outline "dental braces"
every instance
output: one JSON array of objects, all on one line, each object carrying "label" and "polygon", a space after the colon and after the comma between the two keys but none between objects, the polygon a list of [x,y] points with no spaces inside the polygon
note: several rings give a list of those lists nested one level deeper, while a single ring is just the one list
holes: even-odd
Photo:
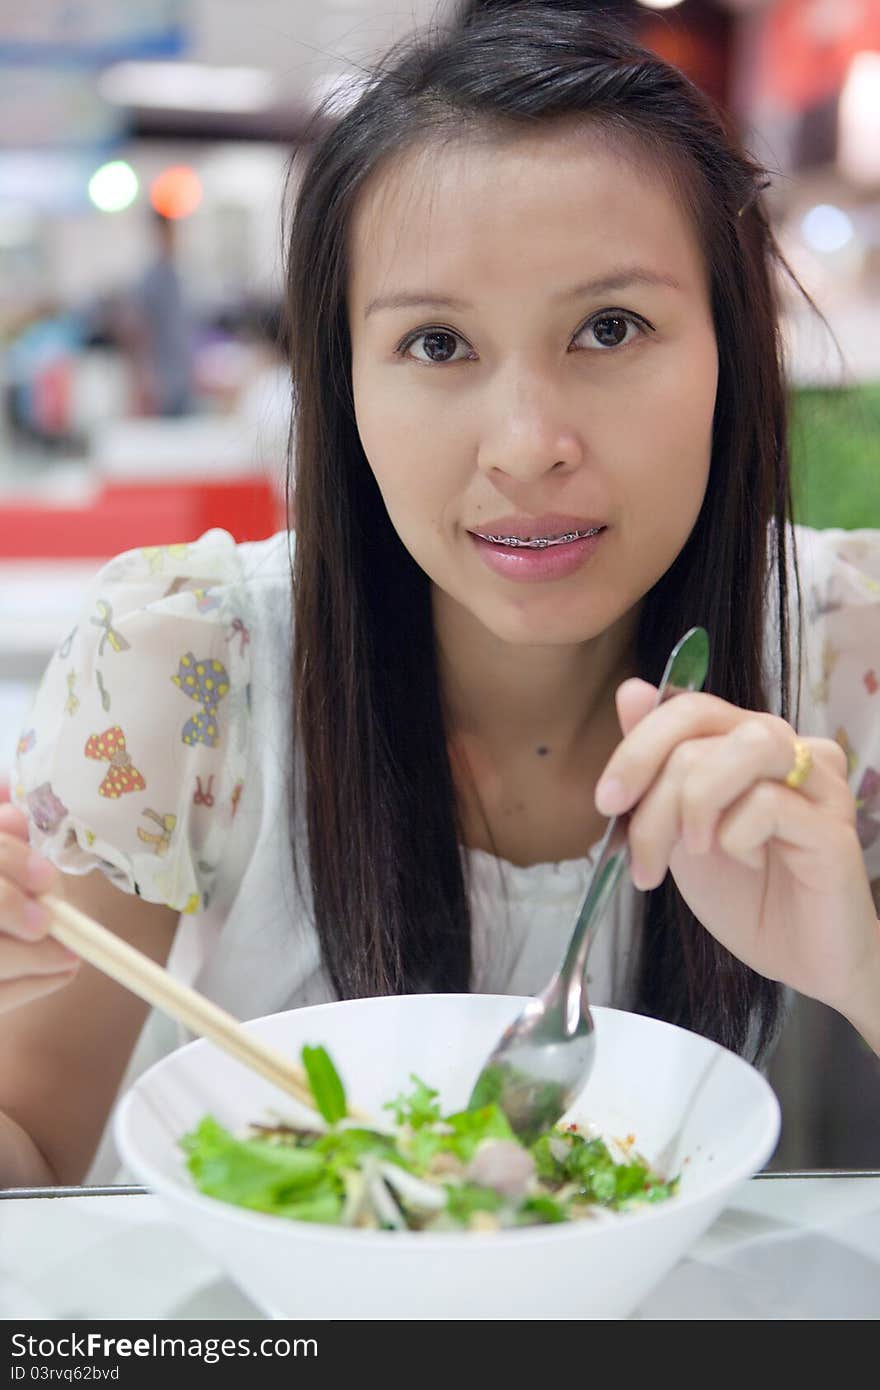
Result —
[{"label": "dental braces", "polygon": [[587,538],[597,534],[601,528],[592,528],[585,531],[576,531],[554,538],[539,538],[529,539],[492,535],[484,535],[483,538],[493,543],[502,544],[514,548],[523,547],[527,548],[542,549],[552,546],[570,543],[577,539]]}]

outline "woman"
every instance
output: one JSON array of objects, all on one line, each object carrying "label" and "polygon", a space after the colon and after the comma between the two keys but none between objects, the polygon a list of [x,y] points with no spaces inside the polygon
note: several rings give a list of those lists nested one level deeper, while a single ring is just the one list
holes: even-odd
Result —
[{"label": "woman", "polygon": [[[777,253],[759,195],[763,172],[740,152],[692,85],[607,22],[551,7],[486,5],[438,36],[393,55],[354,108],[318,141],[299,189],[290,233],[289,296],[296,414],[296,533],[292,592],[285,537],[237,548],[228,535],[120,557],[98,575],[79,624],[50,663],[22,744],[15,809],[0,816],[4,880],[3,1041],[4,1181],[75,1180],[88,1168],[117,1087],[181,1038],[156,1016],[132,1056],[144,1008],[46,940],[33,896],[50,886],[164,960],[242,1018],[337,996],[425,990],[537,991],[560,960],[607,815],[627,811],[633,870],[591,958],[590,998],[672,1019],[760,1060],[778,1032],[781,983],[835,1007],[880,1051],[880,933],[869,880],[879,861],[859,844],[848,756],[835,732],[845,716],[855,779],[878,758],[877,722],[854,684],[867,640],[877,645],[877,536],[803,533],[812,593],[806,656],[836,642],[838,665],[818,691],[815,672],[792,680],[797,583],[789,516],[785,394],[772,272]],[[709,630],[713,655],[705,690],[651,708],[668,649],[697,622]]]}]

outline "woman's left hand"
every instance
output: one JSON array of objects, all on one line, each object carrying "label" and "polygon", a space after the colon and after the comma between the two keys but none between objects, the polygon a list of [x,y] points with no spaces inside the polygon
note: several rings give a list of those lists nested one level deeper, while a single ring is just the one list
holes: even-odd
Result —
[{"label": "woman's left hand", "polygon": [[[812,757],[809,773],[797,791],[784,783],[794,764],[796,731],[780,717],[744,710],[708,693],[683,693],[655,707],[656,687],[633,678],[617,690],[617,711],[624,737],[607,764],[596,790],[596,806],[605,815],[630,812],[628,829],[633,883],[642,890],[659,886],[668,869],[696,918],[729,950],[757,972],[831,1005],[858,1026],[872,1017],[880,1031],[880,928],[855,827],[856,804],[847,784],[847,756],[834,740],[802,738]],[[620,783],[616,797],[606,794],[611,782]],[[872,1046],[880,1045],[879,1035],[870,1030]]]}]

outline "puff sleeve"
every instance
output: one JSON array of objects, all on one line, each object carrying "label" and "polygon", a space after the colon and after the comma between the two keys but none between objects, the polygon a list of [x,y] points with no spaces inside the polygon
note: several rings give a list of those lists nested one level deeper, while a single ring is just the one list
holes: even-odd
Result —
[{"label": "puff sleeve", "polygon": [[835,739],[845,751],[849,768],[849,784],[856,800],[858,833],[868,873],[877,893],[880,888],[880,531],[831,529],[819,532],[798,528],[798,551],[803,581],[805,667],[802,679],[800,728],[805,734]]},{"label": "puff sleeve", "polygon": [[97,866],[120,889],[190,914],[206,908],[242,792],[249,720],[248,599],[236,543],[229,533],[215,528],[191,543],[128,551],[106,564],[89,586],[76,625],[49,661],[19,741],[11,798],[29,816],[31,844],[63,871],[82,875]]}]

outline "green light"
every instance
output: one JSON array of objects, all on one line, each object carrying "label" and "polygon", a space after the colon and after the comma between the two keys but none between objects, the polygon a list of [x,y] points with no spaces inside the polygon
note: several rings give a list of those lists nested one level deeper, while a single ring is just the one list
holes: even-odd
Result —
[{"label": "green light", "polygon": [[90,199],[99,210],[106,212],[118,212],[130,206],[138,194],[139,186],[137,177],[129,164],[121,160],[117,160],[105,164],[96,170],[89,181],[88,190]]}]

